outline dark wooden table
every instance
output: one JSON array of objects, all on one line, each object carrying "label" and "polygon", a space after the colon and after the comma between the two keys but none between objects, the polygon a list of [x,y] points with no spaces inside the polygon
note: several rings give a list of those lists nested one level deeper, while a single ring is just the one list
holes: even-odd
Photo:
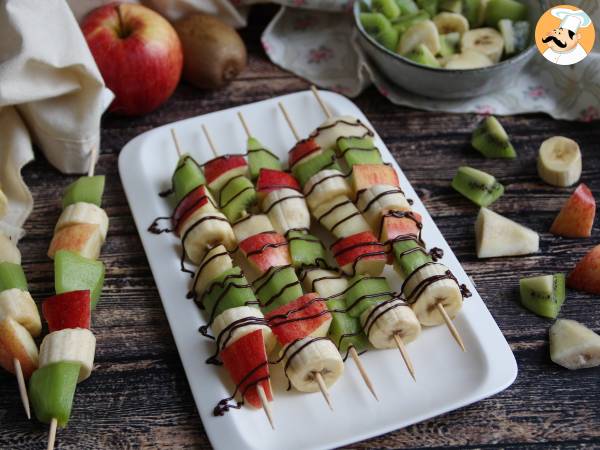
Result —
[{"label": "dark wooden table", "polygon": [[[530,314],[519,305],[517,287],[520,276],[566,271],[600,239],[600,228],[596,225],[591,239],[573,240],[556,238],[547,232],[553,218],[572,189],[553,188],[541,182],[536,173],[535,160],[540,141],[553,135],[565,135],[578,141],[583,152],[584,168],[582,179],[593,191],[600,194],[600,125],[555,121],[545,115],[507,117],[503,121],[520,156],[514,161],[485,160],[469,147],[470,134],[479,117],[469,114],[458,115],[417,111],[391,105],[371,87],[355,100],[390,148],[478,289],[515,353],[519,367],[518,379],[509,389],[489,399],[420,424],[356,444],[350,448],[394,448],[427,447],[600,448],[600,368],[571,372],[550,362],[547,334],[551,322]],[[307,88],[308,83],[270,64],[259,44],[260,33],[275,10],[272,6],[254,9],[247,29],[242,32],[249,49],[249,66],[242,76],[222,91],[201,92],[183,84],[168,103],[154,113],[138,119],[126,119],[107,116],[102,123],[102,153],[96,172],[108,175],[104,204],[112,223],[102,257],[108,267],[102,300],[94,315],[93,329],[97,337],[96,368],[91,379],[79,386],[69,428],[58,432],[58,448],[84,449],[159,448],[211,448],[192,397],[149,267],[124,195],[117,169],[119,150],[136,135],[166,123]],[[459,165],[468,164],[494,173],[508,190],[493,209],[541,233],[541,253],[526,257],[478,260],[475,255],[473,226],[478,209],[450,188],[450,181]],[[25,168],[24,176],[35,197],[35,209],[26,225],[28,234],[20,245],[33,296],[39,301],[53,292],[53,267],[45,253],[60,211],[58,203],[63,187],[75,178],[62,176],[39,155],[36,161]],[[0,372],[0,449],[45,449],[47,426],[24,417],[13,377]],[[600,299],[570,291],[560,316],[582,321],[592,328],[600,331]]]}]

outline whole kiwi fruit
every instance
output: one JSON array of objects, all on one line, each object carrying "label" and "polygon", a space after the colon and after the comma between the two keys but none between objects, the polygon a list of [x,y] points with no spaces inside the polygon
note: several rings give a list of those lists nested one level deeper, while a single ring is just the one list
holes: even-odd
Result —
[{"label": "whole kiwi fruit", "polygon": [[213,16],[204,14],[193,14],[175,22],[174,27],[180,38],[183,50],[184,60],[182,76],[189,83],[200,88],[218,88],[224,86],[237,76],[246,67],[247,57],[246,48],[241,38],[235,29]]}]

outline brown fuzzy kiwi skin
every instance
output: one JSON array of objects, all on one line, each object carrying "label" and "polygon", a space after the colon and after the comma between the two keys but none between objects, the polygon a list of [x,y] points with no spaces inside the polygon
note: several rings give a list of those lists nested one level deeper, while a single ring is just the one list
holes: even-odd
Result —
[{"label": "brown fuzzy kiwi skin", "polygon": [[173,23],[175,28],[181,40],[184,58],[184,63],[182,75],[187,82],[199,88],[219,88],[224,86],[236,77],[246,67],[247,59],[246,48],[241,38],[235,29],[213,16],[202,14],[193,14]]}]

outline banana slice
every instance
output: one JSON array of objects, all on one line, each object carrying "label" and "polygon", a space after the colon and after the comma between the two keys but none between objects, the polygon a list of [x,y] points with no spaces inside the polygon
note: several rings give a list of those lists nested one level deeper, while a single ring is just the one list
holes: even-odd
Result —
[{"label": "banana slice", "polygon": [[337,148],[337,139],[341,137],[363,137],[372,132],[358,119],[351,116],[341,116],[337,117],[330,117],[317,128],[311,135],[317,145],[323,150],[333,148]]},{"label": "banana slice", "polygon": [[438,53],[440,49],[440,40],[438,30],[435,24],[430,20],[424,20],[416,23],[409,28],[403,33],[398,45],[397,52],[403,55],[407,54],[418,47],[420,44],[424,44],[434,55]]},{"label": "banana slice", "polygon": [[440,35],[456,32],[463,34],[469,30],[469,24],[466,18],[462,14],[447,12],[441,12],[434,17],[433,21]]},{"label": "banana slice", "polygon": [[379,303],[370,307],[364,311],[360,318],[363,329],[369,340],[374,347],[379,349],[392,348],[396,348],[396,342],[393,335],[401,337],[404,343],[408,343],[416,339],[421,331],[421,326],[415,314],[408,304],[401,300],[391,300],[393,301]]},{"label": "banana slice", "polygon": [[372,230],[369,225],[362,216],[360,212],[348,197],[344,196],[339,196],[329,202],[319,205],[313,212],[317,221],[333,234],[337,239]]},{"label": "banana slice", "polygon": [[224,215],[219,212],[209,212],[192,215],[182,226],[181,231],[182,244],[185,251],[191,261],[195,264],[200,264],[206,254],[213,246],[222,244],[229,250],[233,250],[236,246],[236,239],[231,226]]},{"label": "banana slice", "polygon": [[2,232],[0,230],[0,262],[7,262],[20,265],[21,263],[21,254],[19,250],[11,239]]},{"label": "banana slice", "polygon": [[410,210],[410,204],[400,189],[394,186],[388,185],[373,185],[366,189],[361,191],[357,194],[356,205],[371,227],[373,231],[377,231],[379,227],[381,219],[384,215],[391,211],[406,211]]},{"label": "banana slice", "polygon": [[319,205],[331,199],[342,195],[350,197],[352,193],[351,189],[344,176],[340,171],[333,169],[329,169],[320,171],[309,179],[304,188],[304,193],[308,204],[311,210],[315,209]]},{"label": "banana slice", "polygon": [[564,187],[571,186],[579,180],[582,170],[582,159],[579,145],[571,139],[560,136],[555,136],[546,140],[541,144],[537,163],[538,173],[540,177],[546,182],[554,186]]},{"label": "banana slice", "polygon": [[1,188],[0,191],[0,219],[4,217],[6,214],[8,210],[8,200]]},{"label": "banana slice", "polygon": [[33,337],[38,336],[41,332],[41,319],[35,302],[29,292],[14,288],[0,292],[0,322],[9,317],[13,319],[26,328]]},{"label": "banana slice", "polygon": [[461,40],[461,49],[463,53],[468,50],[473,50],[483,54],[489,58],[494,63],[498,63],[503,53],[504,45],[504,40],[501,34],[496,30],[492,28],[477,28],[464,33]]},{"label": "banana slice", "polygon": [[262,330],[266,350],[267,354],[273,350],[277,342],[275,337],[270,328],[267,326],[262,313],[257,307],[241,306],[240,307],[230,308],[218,315],[214,320],[212,325],[212,329],[217,340],[219,351],[235,342],[244,336],[257,330]]},{"label": "banana slice", "polygon": [[304,274],[302,281],[305,292],[315,292],[322,298],[333,299],[346,291],[348,284],[348,280],[336,272],[318,268],[314,268],[312,269],[308,269]]},{"label": "banana slice", "polygon": [[81,364],[78,382],[83,381],[89,377],[93,369],[96,339],[91,330],[80,328],[74,329],[65,329],[53,332],[45,336],[40,347],[39,362],[39,368],[58,362],[75,362]]},{"label": "banana slice", "polygon": [[55,227],[54,233],[62,229],[73,225],[85,223],[98,225],[104,242],[107,234],[109,223],[109,218],[104,210],[94,204],[82,202],[77,202],[66,207],[61,214]]},{"label": "banana slice", "polygon": [[302,392],[318,392],[320,389],[315,377],[315,373],[320,373],[327,387],[332,386],[339,378],[343,374],[344,368],[344,364],[340,354],[333,342],[325,338],[315,338],[307,337],[294,342],[284,349],[284,371],[294,388]]},{"label": "banana slice", "polygon": [[257,234],[271,231],[275,231],[268,216],[263,214],[257,214],[255,215],[247,216],[239,220],[233,224],[233,231],[238,242],[241,242],[247,238]]},{"label": "banana slice", "polygon": [[291,229],[308,229],[310,226],[310,215],[303,195],[295,190],[287,188],[283,188],[270,192],[263,201],[263,211],[268,214],[271,223],[277,232],[284,235]]},{"label": "banana slice", "polygon": [[450,317],[454,318],[462,307],[463,297],[458,284],[453,277],[450,271],[445,265],[438,263],[427,263],[414,271],[404,282],[403,293],[414,312],[420,323],[425,326],[433,326],[445,323],[443,318],[437,308],[437,304],[441,303]]},{"label": "banana slice", "polygon": [[494,63],[485,55],[475,50],[465,50],[461,53],[449,56],[443,68],[456,70],[473,69],[490,66]]},{"label": "banana slice", "polygon": [[600,365],[600,336],[582,324],[576,321],[567,319],[558,319],[552,326],[549,331],[550,341],[550,353],[552,361],[568,369],[574,370],[584,368],[596,367]]},{"label": "banana slice", "polygon": [[214,280],[225,271],[231,269],[233,266],[233,261],[224,245],[218,245],[217,246],[209,250],[206,254],[196,273],[196,274],[193,286],[196,294],[201,297],[213,280]]}]

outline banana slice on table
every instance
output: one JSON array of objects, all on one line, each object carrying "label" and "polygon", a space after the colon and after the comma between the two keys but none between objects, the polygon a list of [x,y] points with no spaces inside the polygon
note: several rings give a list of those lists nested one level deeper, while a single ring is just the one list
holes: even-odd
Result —
[{"label": "banana slice on table", "polygon": [[416,339],[421,331],[421,326],[415,314],[408,304],[401,300],[393,300],[388,302],[383,302],[372,306],[363,312],[360,319],[364,331],[372,345],[377,349],[394,348],[397,346],[394,336],[396,335],[403,339],[403,343],[408,343]]},{"label": "banana slice on table", "polygon": [[463,52],[450,56],[445,63],[444,68],[449,69],[461,70],[468,69],[475,69],[490,66],[494,63],[486,55],[474,50],[464,50]]},{"label": "banana slice on table", "polygon": [[447,12],[441,12],[434,17],[433,21],[437,28],[439,34],[442,35],[450,33],[457,32],[462,35],[469,30],[469,24],[466,18],[462,14]]},{"label": "banana slice on table", "polygon": [[303,190],[308,204],[311,209],[315,209],[318,205],[331,199],[342,195],[351,197],[352,191],[344,176],[339,170],[329,169],[320,171],[309,179]]},{"label": "banana slice on table", "polygon": [[267,214],[273,226],[278,233],[285,235],[288,230],[295,229],[308,229],[310,226],[310,214],[303,195],[295,190],[287,188],[283,188],[270,192],[263,201],[263,209]]},{"label": "banana slice on table", "polygon": [[546,182],[554,186],[565,187],[572,185],[578,181],[581,175],[582,169],[582,159],[579,145],[571,139],[560,136],[555,136],[546,140],[541,144],[537,163],[538,173],[540,177]]},{"label": "banana slice on table", "polygon": [[463,297],[460,287],[448,268],[444,265],[439,263],[426,263],[414,271],[404,282],[403,293],[419,321],[423,326],[433,326],[446,323],[436,307],[440,302],[450,317],[454,318],[462,307]]},{"label": "banana slice on table", "polygon": [[58,362],[75,362],[80,364],[80,372],[78,382],[83,381],[89,377],[93,369],[93,365],[95,353],[96,338],[90,330],[81,328],[74,329],[65,329],[53,332],[45,336],[40,347],[39,360],[39,368]]},{"label": "banana slice on table", "polygon": [[21,254],[19,250],[11,239],[2,232],[0,230],[0,262],[7,262],[20,265],[21,263]]},{"label": "banana slice on table", "polygon": [[271,222],[268,216],[264,214],[254,214],[256,215],[247,216],[239,220],[233,224],[233,232],[238,242],[241,242],[247,238],[265,232],[275,231]]},{"label": "banana slice on table", "polygon": [[204,212],[206,213],[194,214],[182,226],[181,231],[182,245],[189,259],[195,264],[200,264],[206,254],[213,246],[222,244],[230,251],[236,247],[236,239],[231,226],[225,216],[219,212]]},{"label": "banana slice on table", "polygon": [[62,229],[73,225],[85,223],[98,225],[104,242],[107,234],[109,223],[109,219],[105,211],[101,208],[94,204],[83,202],[77,202],[66,207],[61,214],[55,227],[54,233]]},{"label": "banana slice on table", "polygon": [[315,338],[307,337],[294,342],[284,349],[284,371],[294,388],[302,392],[317,392],[320,390],[319,385],[315,377],[316,373],[320,373],[327,387],[332,386],[339,378],[343,374],[344,368],[344,364],[341,356],[335,345],[332,341],[326,338]]},{"label": "banana slice on table", "polygon": [[600,336],[582,324],[576,321],[567,319],[558,319],[552,326],[549,331],[550,341],[550,353],[552,361],[562,366],[572,370],[594,367],[600,365]]},{"label": "banana slice on table", "polygon": [[494,63],[499,62],[503,52],[504,46],[504,40],[501,34],[493,28],[477,28],[464,33],[461,40],[461,48],[462,52],[469,50],[473,50],[483,54],[489,58]]},{"label": "banana slice on table", "polygon": [[208,251],[197,270],[193,286],[194,287],[194,291],[198,296],[202,296],[204,292],[208,289],[211,283],[225,271],[233,268],[233,261],[224,245],[218,245]]},{"label": "banana slice on table", "polygon": [[401,189],[397,187],[389,185],[373,185],[368,188],[357,193],[356,205],[370,225],[373,231],[377,231],[380,225],[381,217],[391,211],[410,211],[410,205]]},{"label": "banana slice on table", "polygon": [[429,20],[424,20],[416,23],[409,28],[403,33],[398,45],[397,52],[403,55],[407,54],[416,48],[421,44],[424,44],[434,55],[438,53],[440,49],[440,42],[439,33],[437,28],[433,21]]},{"label": "banana slice on table", "polygon": [[3,321],[5,318],[10,317],[26,328],[33,337],[38,336],[41,332],[41,319],[35,302],[29,292],[15,288],[0,291],[0,321]]},{"label": "banana slice on table", "polygon": [[215,337],[219,346],[219,351],[235,342],[244,336],[257,330],[262,330],[266,350],[267,354],[271,352],[275,346],[277,341],[271,330],[264,320],[264,316],[258,308],[247,306],[239,306],[241,307],[230,308],[218,315],[214,320],[211,326]]}]

